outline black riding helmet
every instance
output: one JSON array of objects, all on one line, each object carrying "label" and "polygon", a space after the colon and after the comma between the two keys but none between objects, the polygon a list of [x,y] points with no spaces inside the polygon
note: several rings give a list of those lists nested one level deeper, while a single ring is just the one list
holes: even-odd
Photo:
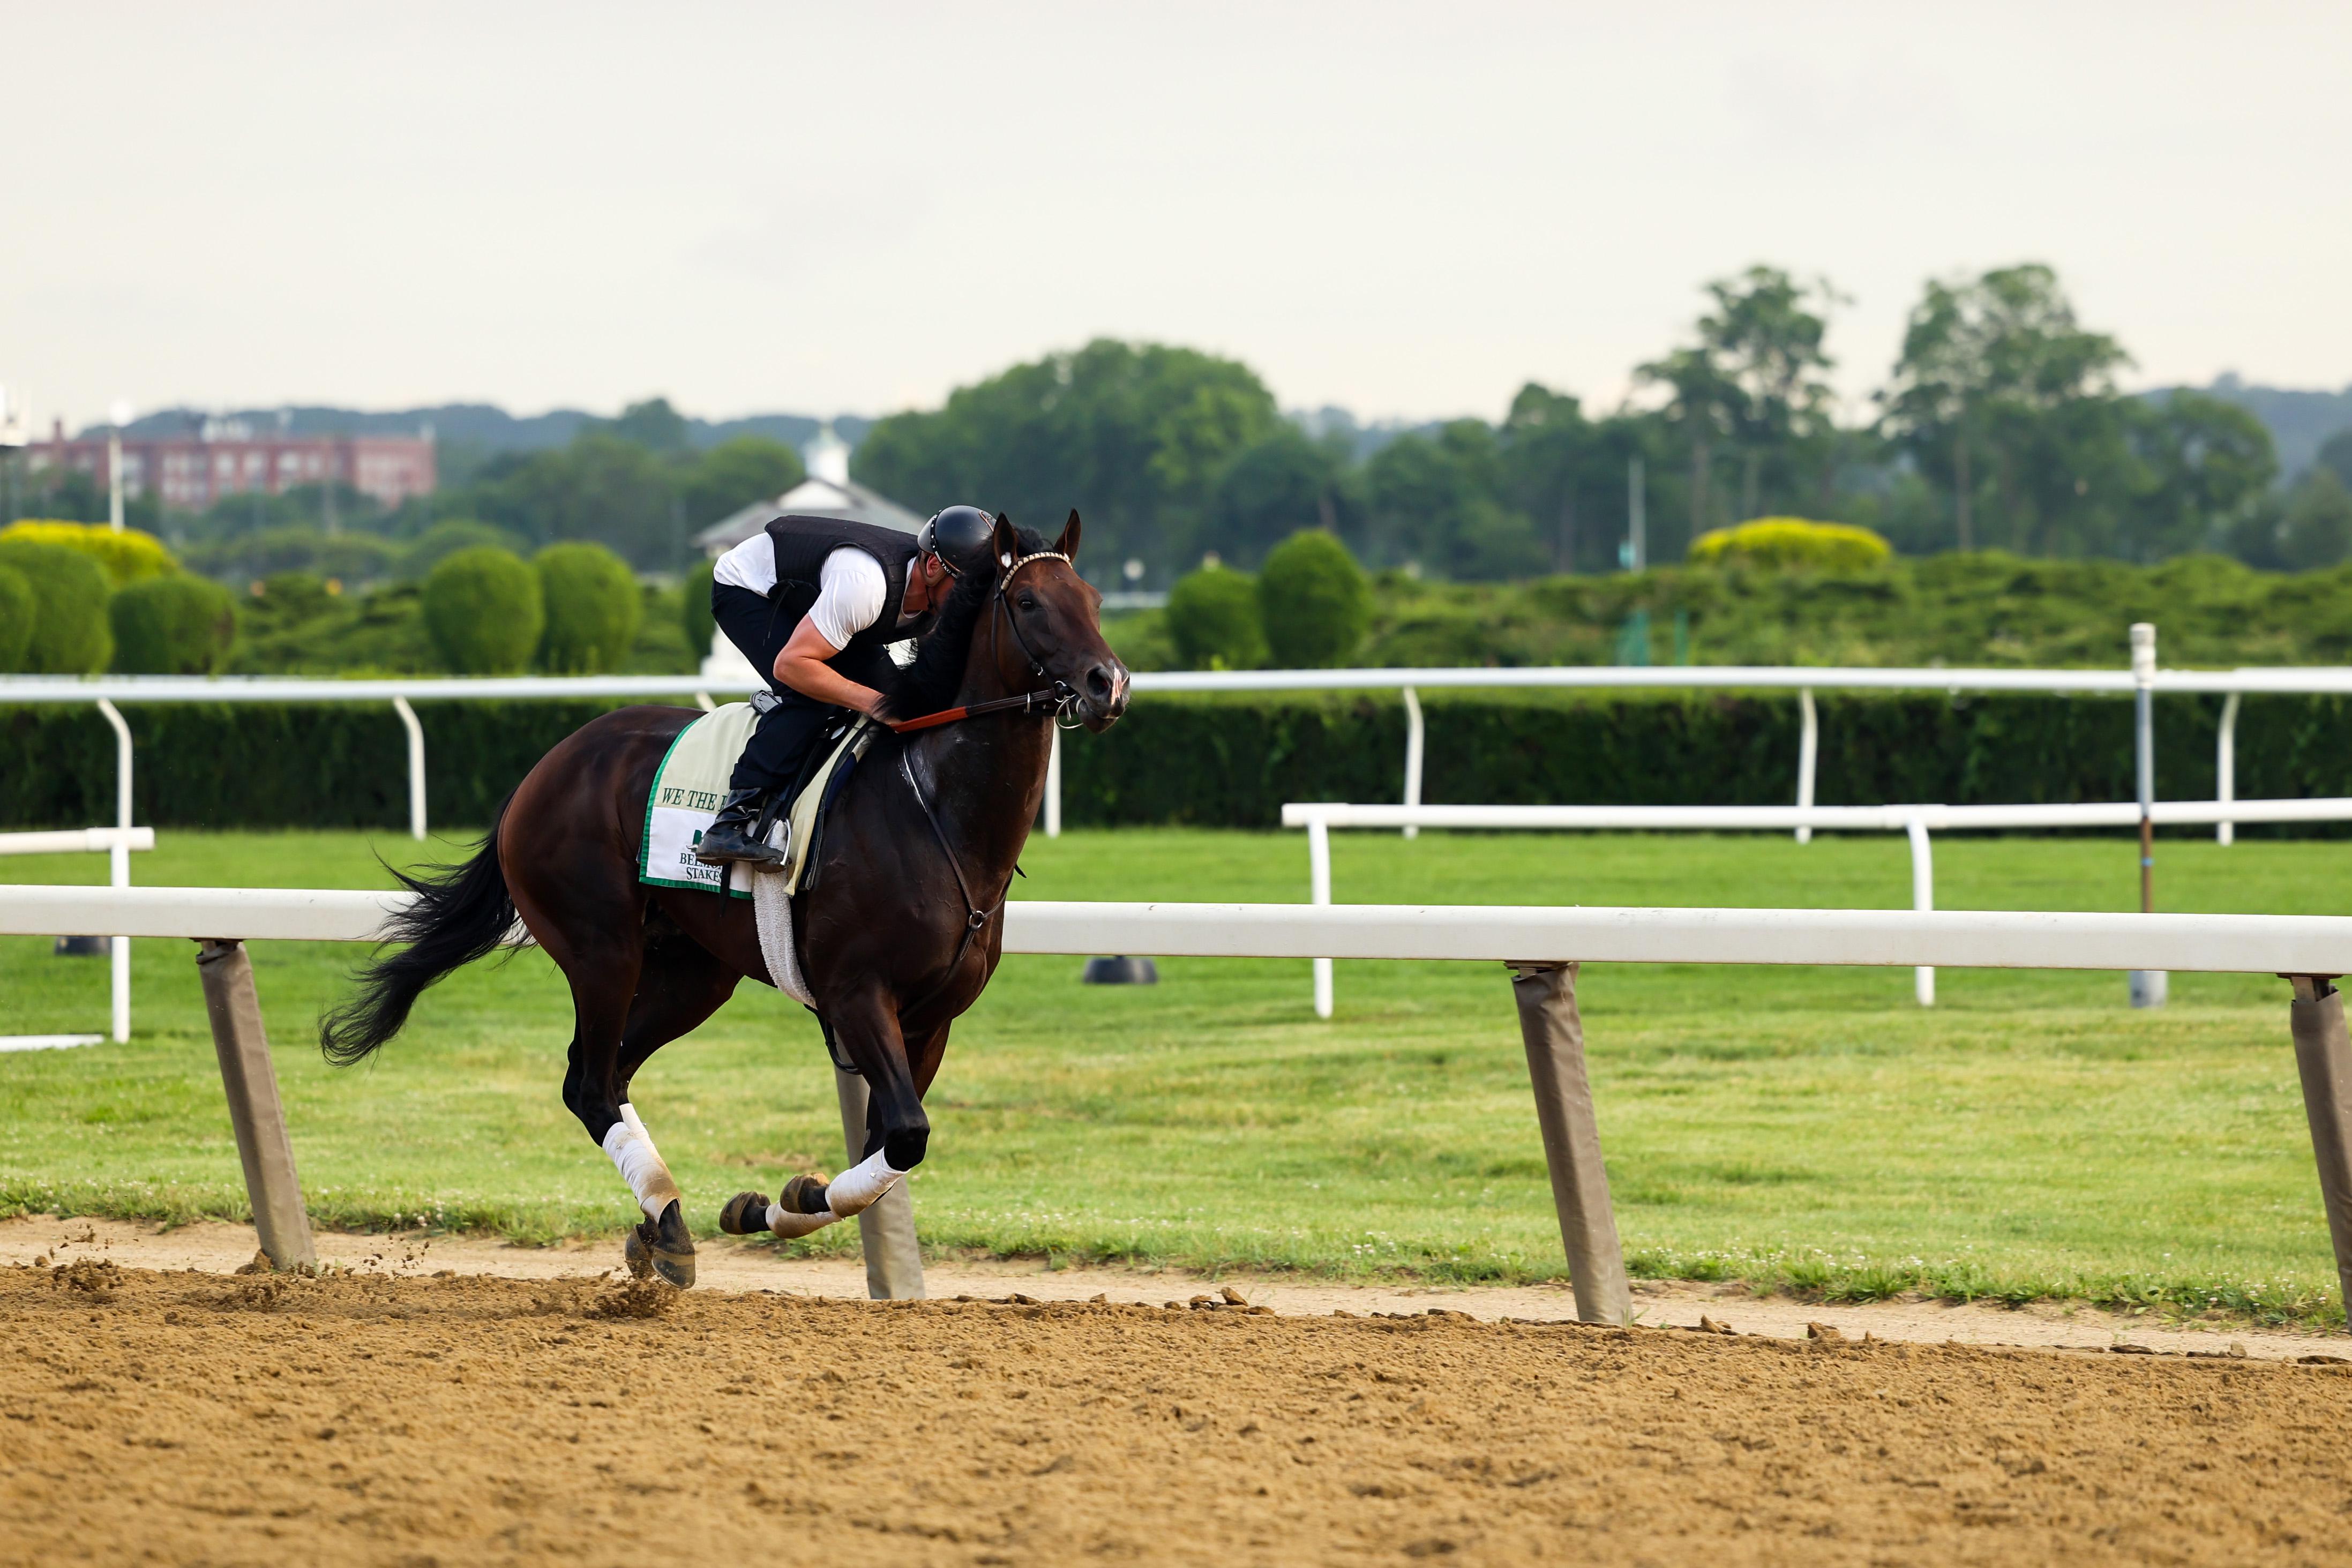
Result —
[{"label": "black riding helmet", "polygon": [[924,524],[916,539],[920,551],[938,555],[951,575],[961,577],[969,572],[983,572],[988,569],[996,519],[981,508],[962,504],[941,509]]}]

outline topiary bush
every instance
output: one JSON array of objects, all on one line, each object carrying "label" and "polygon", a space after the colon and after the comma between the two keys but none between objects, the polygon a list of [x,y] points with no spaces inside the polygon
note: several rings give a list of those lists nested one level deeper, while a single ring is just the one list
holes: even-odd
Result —
[{"label": "topiary bush", "polygon": [[546,613],[538,662],[548,671],[567,674],[593,674],[616,669],[627,655],[643,613],[643,598],[633,571],[621,558],[602,545],[577,541],[549,545],[533,559]]},{"label": "topiary bush", "polygon": [[1372,598],[1370,581],[1346,548],[1335,536],[1318,528],[1295,533],[1267,557],[1258,578],[1257,594],[1265,640],[1278,668],[1335,667],[1347,663],[1361,645],[1371,622]]},{"label": "topiary bush", "polygon": [[108,607],[115,647],[111,668],[121,673],[191,675],[214,674],[220,666],[234,642],[236,625],[234,601],[228,591],[216,582],[182,573],[135,582],[115,593]]},{"label": "topiary bush", "polygon": [[142,530],[127,528],[118,531],[106,525],[58,520],[25,519],[0,529],[0,539],[25,539],[60,545],[84,554],[98,564],[112,589],[173,574],[179,570],[177,562],[159,538]]},{"label": "topiary bush", "polygon": [[1886,565],[1893,556],[1887,539],[1866,528],[1790,517],[1768,517],[1702,533],[1689,547],[1688,559],[1696,564],[1748,567],[1768,570],[1807,570],[1828,573],[1867,571]]},{"label": "topiary bush", "polygon": [[400,559],[400,574],[410,579],[423,578],[442,560],[462,549],[481,547],[500,548],[519,554],[528,547],[528,539],[513,531],[471,518],[448,518],[433,524],[409,542]]},{"label": "topiary bush", "polygon": [[1182,666],[1199,669],[1252,669],[1265,664],[1266,649],[1255,586],[1248,576],[1220,566],[1207,566],[1180,580],[1171,591],[1165,612],[1166,625]]},{"label": "topiary bush", "polygon": [[66,545],[23,536],[0,540],[0,566],[20,574],[30,587],[34,604],[30,636],[19,667],[27,674],[85,674],[105,669],[113,648],[107,615],[108,584],[104,574],[91,556]]},{"label": "topiary bush", "polygon": [[540,643],[546,619],[539,576],[521,559],[507,550],[478,546],[446,557],[427,576],[422,591],[422,609],[429,639],[444,667],[459,674],[513,674],[525,670]]},{"label": "topiary bush", "polygon": [[690,653],[699,662],[712,652],[717,630],[711,605],[714,561],[707,559],[688,569],[681,582],[680,623]]},{"label": "topiary bush", "polygon": [[33,635],[35,603],[32,587],[23,573],[0,566],[0,672],[17,672],[26,668],[24,661]]}]

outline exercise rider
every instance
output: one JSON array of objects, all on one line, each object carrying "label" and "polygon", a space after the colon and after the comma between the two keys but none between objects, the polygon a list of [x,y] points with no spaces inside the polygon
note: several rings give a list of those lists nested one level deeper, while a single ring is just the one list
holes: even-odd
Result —
[{"label": "exercise rider", "polygon": [[790,789],[828,716],[841,707],[873,714],[891,669],[887,647],[928,631],[954,579],[971,570],[985,570],[994,519],[980,508],[958,505],[937,513],[917,533],[824,517],[782,516],[718,559],[713,573],[712,607],[718,626],[771,681],[772,690],[753,695],[758,725],[734,769],[728,796],[696,852],[705,863],[782,863],[782,854],[753,835],[775,792]]}]

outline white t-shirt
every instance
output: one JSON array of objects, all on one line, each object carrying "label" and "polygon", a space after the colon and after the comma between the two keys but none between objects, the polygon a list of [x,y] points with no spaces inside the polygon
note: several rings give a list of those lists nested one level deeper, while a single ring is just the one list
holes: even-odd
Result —
[{"label": "white t-shirt", "polygon": [[[887,579],[882,565],[865,550],[844,546],[828,554],[820,570],[818,598],[807,614],[820,634],[836,651],[879,619],[887,593]],[[772,591],[777,581],[773,541],[763,529],[721,556],[714,567],[715,582],[741,587],[765,597]]]}]

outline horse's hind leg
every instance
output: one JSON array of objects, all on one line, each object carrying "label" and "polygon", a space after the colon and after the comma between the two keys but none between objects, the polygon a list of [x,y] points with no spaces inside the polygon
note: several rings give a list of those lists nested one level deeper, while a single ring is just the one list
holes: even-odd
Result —
[{"label": "horse's hind leg", "polygon": [[[659,1156],[650,1134],[631,1102],[630,1084],[638,1068],[663,1045],[691,1031],[726,1002],[740,977],[688,937],[676,936],[649,942],[616,1056],[618,1111],[624,1122],[656,1162]],[[695,1250],[680,1203],[674,1198],[628,1234],[624,1255],[632,1273],[641,1278],[654,1272],[684,1289],[695,1279]]]}]

